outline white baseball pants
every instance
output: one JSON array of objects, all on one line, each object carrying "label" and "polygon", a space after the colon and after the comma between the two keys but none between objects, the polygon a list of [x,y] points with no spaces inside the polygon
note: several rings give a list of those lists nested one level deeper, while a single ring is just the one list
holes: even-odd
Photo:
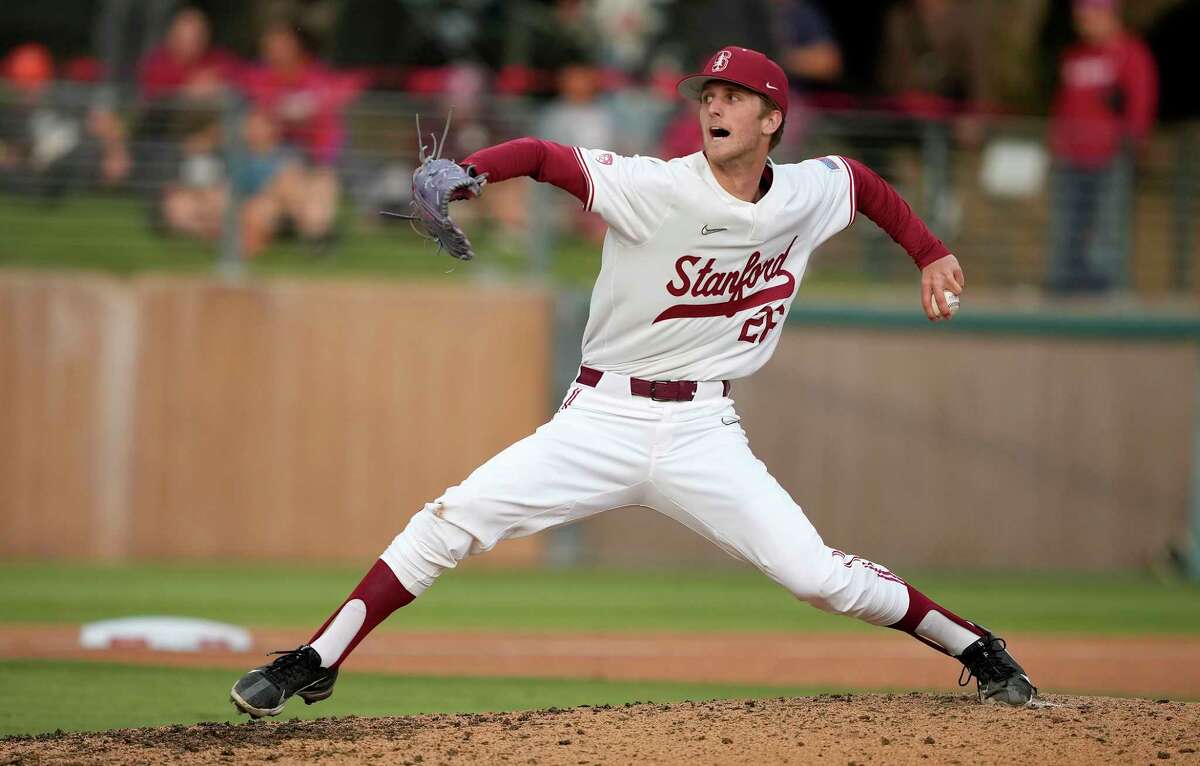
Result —
[{"label": "white baseball pants", "polygon": [[905,584],[884,567],[826,546],[803,512],[752,453],[731,399],[723,395],[722,382],[701,383],[692,402],[660,402],[630,394],[629,378],[606,372],[594,388],[576,383],[568,392],[558,413],[533,434],[502,451],[417,514],[381,556],[409,592],[418,596],[443,571],[469,555],[487,551],[505,538],[525,536],[630,504],[649,507],[682,523],[736,557],[752,563],[798,598],[829,612],[849,615],[877,625],[890,625],[904,617],[910,600]]}]

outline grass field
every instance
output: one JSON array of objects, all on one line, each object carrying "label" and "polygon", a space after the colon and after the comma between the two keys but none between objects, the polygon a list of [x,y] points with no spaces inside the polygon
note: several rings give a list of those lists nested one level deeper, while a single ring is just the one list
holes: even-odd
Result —
[{"label": "grass field", "polygon": [[[25,198],[0,197],[0,266],[32,268],[71,268],[125,274],[150,271],[212,273],[217,257],[218,245],[158,235],[149,226],[144,204],[132,197],[116,196],[73,196],[53,205]],[[486,226],[472,226],[471,237],[477,251],[489,257],[470,268],[452,268],[455,263],[411,232],[406,224],[386,225],[346,210],[343,215],[342,237],[323,253],[297,242],[281,241],[250,263],[249,272],[255,275],[287,274],[319,277],[367,275],[389,277],[437,276],[449,279],[473,279],[489,274],[508,275],[529,272],[532,266],[522,244],[509,243]],[[599,269],[599,246],[576,239],[565,239],[556,250],[553,261],[554,277],[567,284],[590,285]]]},{"label": "grass field", "polygon": [[[324,252],[294,241],[280,241],[247,265],[248,275],[262,277],[284,275],[301,277],[466,280],[524,277],[550,281],[558,286],[589,290],[600,268],[600,244],[568,235],[557,242],[546,274],[532,261],[524,238],[507,235],[487,223],[472,222],[466,226],[478,258],[470,264],[457,264],[411,232],[405,224],[388,224],[348,207],[342,212],[339,238]],[[46,203],[24,197],[0,196],[0,268],[71,269],[130,275],[146,272],[212,274],[217,264],[219,245],[157,234],[149,226],[145,202],[129,195],[92,195],[71,196],[57,203]],[[910,286],[905,259],[899,257],[881,264],[887,269],[861,273],[826,262],[805,279],[804,294],[830,300],[875,298],[894,302],[898,293],[909,306]],[[897,284],[879,281],[885,274],[902,275],[899,294]]]},{"label": "grass field", "polygon": [[[679,572],[515,571],[469,568],[447,573],[429,593],[384,625],[383,630],[428,629],[591,631],[863,631],[871,628],[797,604],[789,595],[757,573],[742,571]],[[359,578],[356,569],[289,566],[259,567],[204,565],[85,566],[11,562],[0,564],[0,624],[71,624],[132,614],[178,614],[256,626],[293,627],[302,633],[317,625]],[[142,667],[49,661],[0,661],[0,733],[28,733],[233,719],[225,700],[233,674],[227,670]],[[929,574],[912,578],[936,598],[984,622],[1022,633],[1143,634],[1200,634],[1200,586],[1157,581],[1144,575],[996,574]],[[292,706],[287,714],[303,717],[517,709],[621,702],[792,695],[817,689],[702,684],[510,679],[414,678],[360,673],[328,703],[318,707]]]},{"label": "grass field", "polygon": [[[445,574],[431,591],[382,628],[586,631],[872,631],[854,620],[831,616],[795,602],[790,595],[758,573],[744,570],[635,572],[593,570],[515,571],[468,567]],[[261,567],[198,565],[91,566],[0,562],[0,623],[77,623],[132,614],[177,614],[257,626],[310,628],[319,623],[356,583],[362,569],[289,566]],[[987,624],[1022,633],[1163,634],[1200,633],[1200,585],[1161,581],[1139,574],[1074,574],[1052,573],[992,574],[906,573],[914,584],[944,604]]]}]

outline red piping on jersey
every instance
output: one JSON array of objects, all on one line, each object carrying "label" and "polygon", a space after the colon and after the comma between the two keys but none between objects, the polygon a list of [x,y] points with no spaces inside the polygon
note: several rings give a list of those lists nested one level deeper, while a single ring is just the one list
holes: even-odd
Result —
[{"label": "red piping on jersey", "polygon": [[923,268],[933,262],[950,254],[950,250],[934,235],[890,184],[860,162],[849,158],[842,158],[850,169],[852,180],[852,195],[856,190],[855,206],[904,248],[919,268]]},{"label": "red piping on jersey", "polygon": [[856,188],[855,177],[848,164],[846,158],[834,155],[836,159],[841,161],[844,166],[849,177],[850,220],[847,226],[852,225],[856,219],[857,207]]},{"label": "red piping on jersey", "polygon": [[577,156],[573,147],[529,137],[525,137],[482,149],[462,160],[461,164],[474,167],[477,173],[487,173],[489,182],[499,182],[521,176],[529,176],[538,181],[552,184],[570,193],[590,208],[591,198],[591,185],[590,180],[580,165],[581,157]]},{"label": "red piping on jersey", "polygon": [[593,204],[595,191],[594,182],[590,170],[587,165],[586,159],[581,148],[574,147],[574,154],[578,163],[586,178],[588,190],[587,198],[584,204],[584,209],[591,211]]}]

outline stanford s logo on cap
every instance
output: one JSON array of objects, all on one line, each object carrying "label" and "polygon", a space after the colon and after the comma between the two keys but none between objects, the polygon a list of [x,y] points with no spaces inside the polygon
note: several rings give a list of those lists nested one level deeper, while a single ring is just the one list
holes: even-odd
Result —
[{"label": "stanford s logo on cap", "polygon": [[776,105],[786,118],[788,108],[788,83],[786,74],[780,66],[761,52],[736,46],[727,46],[716,51],[704,63],[699,71],[682,77],[676,86],[679,93],[687,99],[698,100],[706,83],[715,80],[735,84],[764,96]]}]

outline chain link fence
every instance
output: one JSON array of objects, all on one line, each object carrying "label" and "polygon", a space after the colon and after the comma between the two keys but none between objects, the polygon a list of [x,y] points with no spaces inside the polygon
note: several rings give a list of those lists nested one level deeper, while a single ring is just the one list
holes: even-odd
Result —
[{"label": "chain link fence", "polygon": [[[149,269],[283,270],[434,272],[447,268],[419,239],[378,220],[377,210],[405,208],[419,141],[414,116],[420,114],[426,144],[454,106],[447,154],[457,158],[488,144],[530,134],[582,145],[603,145],[619,152],[661,155],[672,131],[687,136],[686,107],[634,87],[582,105],[501,97],[454,105],[444,99],[369,92],[357,98],[317,140],[307,126],[280,126],[232,95],[201,103],[172,102],[105,112],[87,86],[56,84],[35,94],[15,91],[0,93],[0,264],[78,267],[124,272]],[[972,286],[1190,293],[1194,282],[1200,156],[1195,125],[1177,125],[1160,130],[1149,145],[1089,177],[1055,165],[1043,148],[1048,127],[1041,119],[989,119],[984,125],[904,118],[889,114],[794,110],[776,159],[784,162],[831,153],[855,156],[891,180],[938,234],[970,263]],[[491,187],[478,205],[459,206],[488,273],[549,274],[585,285],[595,270],[601,227],[558,191],[518,182]],[[812,267],[811,279],[871,285],[911,278],[911,267],[882,233],[865,221],[829,243]],[[336,140],[335,149],[315,163],[306,141]]]}]

